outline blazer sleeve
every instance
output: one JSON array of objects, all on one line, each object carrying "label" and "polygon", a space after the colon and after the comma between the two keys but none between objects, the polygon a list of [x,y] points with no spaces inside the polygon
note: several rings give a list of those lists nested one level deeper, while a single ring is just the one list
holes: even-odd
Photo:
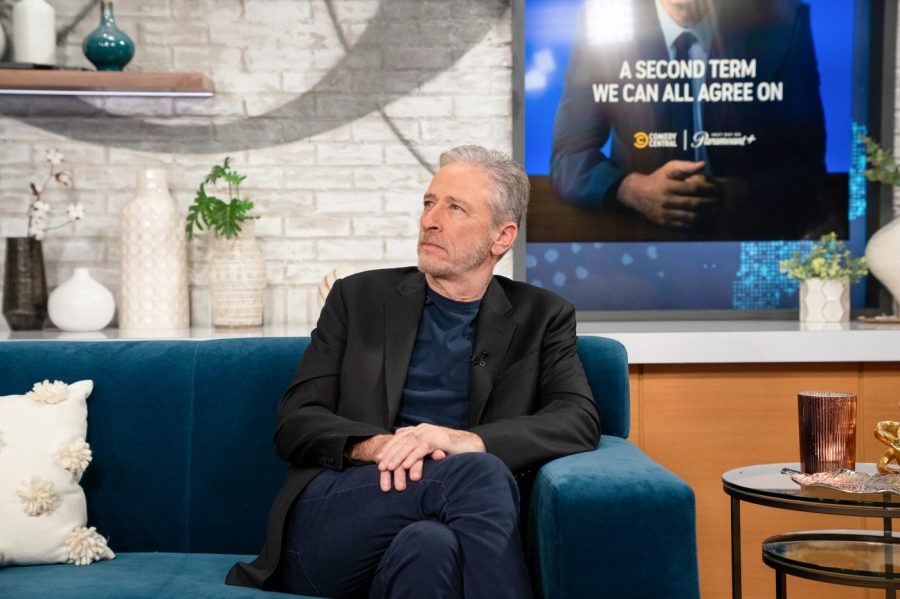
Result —
[{"label": "blazer sleeve", "polygon": [[374,425],[349,419],[338,415],[342,364],[347,342],[347,311],[342,292],[342,281],[337,279],[329,293],[316,327],[311,335],[311,341],[301,361],[293,381],[280,402],[274,439],[277,454],[292,465],[342,469],[345,464],[344,452],[349,442],[391,432]]},{"label": "blazer sleeve", "polygon": [[[481,437],[488,452],[497,456],[516,474],[532,471],[552,459],[597,448],[600,438],[600,417],[576,348],[576,324],[574,308],[565,301],[557,314],[551,318],[540,340],[539,358],[540,362],[536,403],[537,409],[529,414],[479,424],[469,429]],[[528,390],[511,387],[510,394],[528,395]]]},{"label": "blazer sleeve", "polygon": [[583,10],[572,46],[562,94],[554,121],[550,174],[553,187],[563,200],[589,208],[595,208],[615,202],[620,184],[626,173],[616,165],[600,150],[610,137],[612,122],[611,107],[606,103],[594,102],[592,84],[600,83],[593,74],[604,70],[593,63],[603,58],[596,52],[591,52],[585,33]]}]

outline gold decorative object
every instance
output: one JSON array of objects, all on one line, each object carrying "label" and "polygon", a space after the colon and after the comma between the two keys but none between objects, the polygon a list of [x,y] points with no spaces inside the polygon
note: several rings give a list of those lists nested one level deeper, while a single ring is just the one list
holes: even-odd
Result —
[{"label": "gold decorative object", "polygon": [[791,475],[792,480],[803,487],[823,487],[849,493],[862,494],[874,494],[887,493],[900,494],[900,477],[888,473],[872,474],[844,469],[828,472],[823,472],[812,474],[806,474],[783,468],[782,473]]},{"label": "gold decorative object", "polygon": [[[894,421],[880,421],[873,432],[876,439],[880,442],[890,447],[877,462],[877,468],[879,472],[887,474],[895,474],[900,473],[900,422]],[[894,469],[888,465],[894,461],[898,467]]]}]

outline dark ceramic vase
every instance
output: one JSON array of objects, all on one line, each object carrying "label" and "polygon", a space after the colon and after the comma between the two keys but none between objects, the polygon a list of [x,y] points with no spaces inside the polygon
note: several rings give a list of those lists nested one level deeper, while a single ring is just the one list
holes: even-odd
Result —
[{"label": "dark ceramic vase", "polygon": [[99,71],[122,71],[134,55],[135,47],[131,38],[117,27],[111,1],[102,1],[100,25],[84,39],[82,48],[86,57]]},{"label": "dark ceramic vase", "polygon": [[41,330],[47,317],[47,301],[48,297],[41,242],[30,237],[24,238],[8,238],[7,242],[3,294],[3,314],[11,330]]}]

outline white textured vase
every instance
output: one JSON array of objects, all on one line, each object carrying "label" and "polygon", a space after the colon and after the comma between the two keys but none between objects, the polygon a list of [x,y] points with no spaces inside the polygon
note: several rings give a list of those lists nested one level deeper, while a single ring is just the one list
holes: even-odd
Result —
[{"label": "white textured vase", "polygon": [[23,63],[32,63],[51,66],[56,64],[56,46],[55,13],[53,7],[44,0],[20,0],[13,8],[12,15],[13,61]]},{"label": "white textured vase", "polygon": [[263,322],[264,295],[266,284],[266,272],[264,258],[256,243],[255,236],[255,224],[252,220],[241,223],[242,230],[238,237],[230,240],[218,238],[216,248],[209,263],[209,282],[212,310],[212,321],[214,326],[227,327],[260,326]]},{"label": "white textured vase", "polygon": [[886,287],[893,297],[895,305],[900,301],[900,216],[874,233],[868,242],[865,254],[868,266],[872,274]]},{"label": "white textured vase", "polygon": [[72,276],[58,287],[50,294],[48,302],[48,311],[50,319],[55,326],[63,331],[81,332],[86,331],[99,331],[108,325],[113,318],[115,307],[113,295],[106,287],[92,278],[87,268],[75,268]]},{"label": "white textured vase", "polygon": [[814,278],[802,280],[800,286],[800,322],[848,322],[850,315],[850,288],[849,279],[845,277],[840,279],[828,279]]},{"label": "white textured vase", "polygon": [[127,330],[159,330],[180,329],[189,328],[189,309],[187,263],[184,220],[167,188],[165,171],[158,169],[147,169],[138,172],[136,196],[123,207],[121,229],[121,284],[119,304],[119,328]]}]

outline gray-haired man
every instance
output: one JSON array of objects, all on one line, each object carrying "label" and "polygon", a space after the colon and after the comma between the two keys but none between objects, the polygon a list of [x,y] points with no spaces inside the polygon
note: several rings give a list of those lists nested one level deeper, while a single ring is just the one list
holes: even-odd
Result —
[{"label": "gray-haired man", "polygon": [[575,320],[572,305],[547,291],[492,275],[497,261],[511,248],[525,214],[529,193],[528,180],[521,166],[502,153],[465,145],[442,154],[439,169],[424,196],[418,244],[418,267],[363,272],[334,283],[309,346],[279,409],[275,441],[279,454],[293,466],[272,510],[266,547],[253,564],[237,564],[227,582],[329,597],[531,597],[531,589],[518,534],[519,488],[527,492],[534,470],[553,458],[597,447],[600,421],[575,346]]}]

